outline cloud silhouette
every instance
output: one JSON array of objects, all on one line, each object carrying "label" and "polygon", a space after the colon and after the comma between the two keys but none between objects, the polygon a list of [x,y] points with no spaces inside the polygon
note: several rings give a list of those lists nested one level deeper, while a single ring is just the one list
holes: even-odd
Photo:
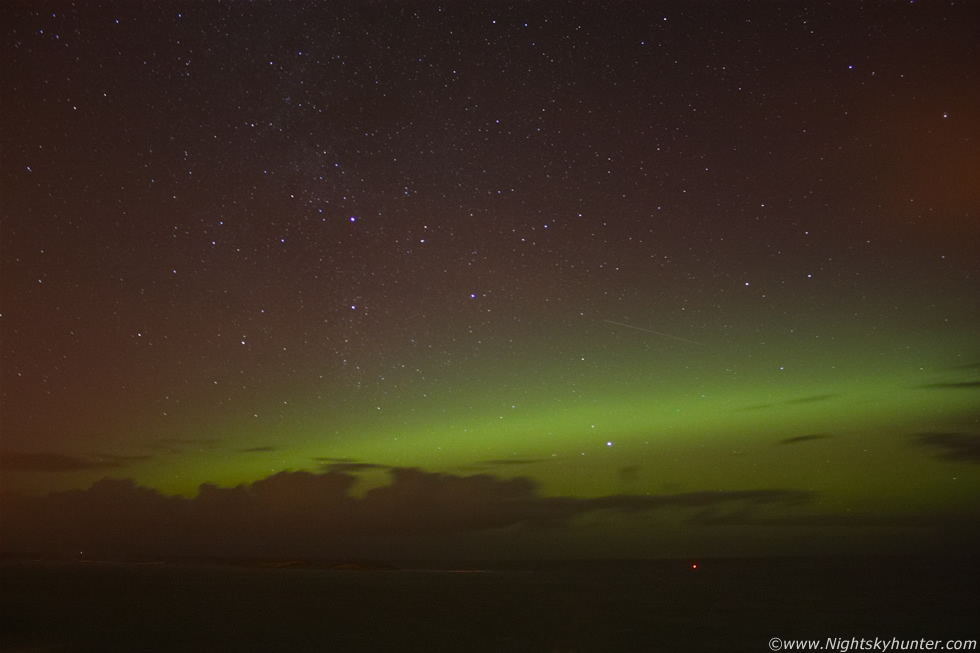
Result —
[{"label": "cloud silhouette", "polygon": [[780,440],[777,444],[783,445],[794,444],[809,441],[832,438],[832,436],[828,434],[810,434],[806,435],[792,437]]},{"label": "cloud silhouette", "polygon": [[331,471],[352,473],[356,472],[372,470],[386,470],[391,469],[391,466],[381,464],[361,462],[334,462],[326,463],[320,464],[320,469],[324,471]]},{"label": "cloud silhouette", "polygon": [[971,389],[980,388],[980,381],[966,381],[962,382],[944,382],[925,384],[917,387],[928,389]]},{"label": "cloud silhouette", "polygon": [[785,405],[793,405],[815,403],[832,400],[842,395],[835,393],[833,394],[824,394],[808,396],[799,398],[764,404],[759,404],[746,407],[736,410],[745,411],[760,410]]},{"label": "cloud silhouette", "polygon": [[271,446],[259,446],[257,447],[247,448],[238,450],[239,453],[258,453],[271,452],[276,451],[276,448]]},{"label": "cloud silhouette", "polygon": [[350,492],[359,480],[355,474],[333,470],[320,473],[284,471],[249,484],[228,488],[203,483],[195,497],[167,496],[129,480],[105,479],[84,490],[74,490],[38,497],[5,494],[0,519],[5,550],[48,551],[88,550],[131,555],[276,555],[322,557],[333,555],[363,555],[362,551],[397,551],[401,556],[424,555],[438,542],[502,535],[516,539],[544,528],[566,534],[575,528],[578,520],[589,515],[636,515],[670,510],[670,516],[695,521],[710,513],[736,512],[752,516],[756,509],[793,508],[809,502],[809,492],[779,489],[651,495],[617,495],[594,498],[541,496],[533,480],[523,477],[504,479],[486,473],[467,476],[429,472],[414,468],[389,468],[390,483],[355,497]]},{"label": "cloud silhouette", "polygon": [[833,394],[828,394],[814,395],[796,399],[788,400],[781,403],[788,404],[801,404],[821,402],[830,400],[838,397],[839,395],[835,393]]},{"label": "cloud silhouette", "polygon": [[506,459],[496,459],[480,461],[473,465],[477,467],[500,466],[520,466],[547,462],[547,459],[525,459],[510,458]]},{"label": "cloud silhouette", "polygon": [[3,451],[0,455],[0,467],[6,471],[35,472],[43,473],[48,472],[68,472],[119,467],[123,463],[117,459],[107,460],[103,456],[98,459],[88,459],[75,456],[56,453],[26,453],[14,451]]},{"label": "cloud silhouette", "polygon": [[918,445],[938,450],[938,457],[944,460],[952,462],[980,463],[980,434],[964,433],[925,433],[914,436],[915,441]]},{"label": "cloud silhouette", "polygon": [[945,369],[956,371],[965,370],[980,370],[980,362],[974,362],[965,364],[952,366]]},{"label": "cloud silhouette", "polygon": [[98,460],[103,460],[115,462],[123,465],[138,461],[151,460],[155,456],[149,455],[127,455],[103,453],[97,453],[92,455]]}]

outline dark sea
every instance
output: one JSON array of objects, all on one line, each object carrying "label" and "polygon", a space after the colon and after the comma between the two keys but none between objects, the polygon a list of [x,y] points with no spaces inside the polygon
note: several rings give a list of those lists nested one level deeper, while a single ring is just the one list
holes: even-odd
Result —
[{"label": "dark sea", "polygon": [[770,651],[770,640],[849,638],[979,639],[978,564],[961,560],[785,558],[702,560],[695,570],[688,561],[445,564],[405,563],[397,570],[280,569],[198,564],[142,564],[4,561],[0,566],[0,651],[165,651],[169,652],[326,651]]}]

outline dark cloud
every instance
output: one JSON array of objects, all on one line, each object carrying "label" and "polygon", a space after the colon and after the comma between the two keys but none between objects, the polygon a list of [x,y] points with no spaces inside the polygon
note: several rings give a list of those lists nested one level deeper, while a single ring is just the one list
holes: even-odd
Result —
[{"label": "dark cloud", "polygon": [[106,460],[118,463],[123,465],[138,461],[151,460],[155,457],[151,455],[125,455],[115,454],[99,453],[94,455],[94,457],[100,460]]},{"label": "dark cloud", "polygon": [[914,436],[914,440],[918,445],[938,450],[938,458],[952,462],[980,463],[980,434],[964,433],[924,433]]},{"label": "dark cloud", "polygon": [[964,364],[960,365],[952,366],[946,369],[959,371],[960,370],[980,370],[980,362],[975,362],[973,363]]},{"label": "dark cloud", "polygon": [[799,404],[814,403],[826,401],[839,397],[839,394],[822,394],[820,395],[814,395],[796,399],[789,400],[780,403],[787,404]]},{"label": "dark cloud", "polygon": [[344,457],[340,458],[330,457],[314,457],[313,460],[318,463],[321,471],[333,472],[354,473],[372,470],[379,470],[386,471],[393,468],[389,465],[372,463]]},{"label": "dark cloud", "polygon": [[477,462],[474,466],[480,467],[501,466],[518,466],[535,464],[547,462],[547,459],[493,459],[484,461]]},{"label": "dark cloud", "polygon": [[709,508],[728,507],[737,504],[743,507],[779,504],[798,506],[807,502],[813,497],[811,492],[799,490],[768,489],[764,490],[730,491],[704,491],[665,495],[617,495],[585,500],[592,509],[599,509],[632,512],[665,508]]},{"label": "dark cloud", "polygon": [[88,459],[75,456],[55,453],[27,453],[12,451],[5,451],[0,454],[0,468],[9,471],[32,472],[67,472],[120,467],[122,463],[118,460],[107,460],[105,456],[98,459]]},{"label": "dark cloud", "polygon": [[321,470],[326,471],[345,472],[352,473],[371,470],[388,470],[392,468],[387,465],[362,462],[334,462],[326,463],[320,465]]},{"label": "dark cloud", "polygon": [[980,388],[980,381],[966,381],[962,382],[945,382],[925,384],[917,387],[928,389],[969,389]]},{"label": "dark cloud", "polygon": [[514,543],[541,529],[550,529],[555,536],[573,532],[579,519],[592,515],[637,515],[670,510],[671,517],[695,521],[707,514],[733,512],[753,516],[755,509],[790,509],[807,503],[810,493],[781,489],[650,495],[625,494],[594,498],[540,496],[534,481],[525,477],[503,479],[486,473],[467,476],[428,472],[413,468],[389,468],[390,482],[355,498],[350,492],[359,480],[354,474],[334,470],[321,473],[282,472],[246,485],[226,489],[205,483],[194,498],[168,496],[126,480],[102,480],[85,490],[62,491],[44,497],[4,496],[2,514],[3,546],[8,550],[54,551],[87,550],[124,554],[364,556],[366,551],[423,557],[436,543],[468,538],[511,537]]},{"label": "dark cloud", "polygon": [[258,453],[271,452],[276,451],[276,448],[271,446],[261,446],[244,449],[240,449],[238,453]]},{"label": "dark cloud", "polygon": [[794,444],[809,441],[832,438],[832,436],[828,434],[809,434],[807,435],[797,436],[784,439],[778,441],[778,444],[783,445]]},{"label": "dark cloud", "polygon": [[766,515],[743,510],[725,511],[705,511],[695,516],[692,522],[699,526],[715,529],[734,529],[754,532],[767,539],[778,539],[781,534],[792,534],[796,544],[794,553],[814,552],[833,543],[840,550],[860,551],[880,555],[883,545],[896,553],[919,555],[935,552],[950,555],[956,552],[972,554],[980,544],[980,512],[954,515],[920,513],[890,514],[860,512]]},{"label": "dark cloud", "polygon": [[825,394],[815,395],[771,403],[754,405],[737,410],[745,411],[765,409],[783,405],[792,405],[814,403],[828,401],[839,397],[842,395],[834,393],[835,394]]}]

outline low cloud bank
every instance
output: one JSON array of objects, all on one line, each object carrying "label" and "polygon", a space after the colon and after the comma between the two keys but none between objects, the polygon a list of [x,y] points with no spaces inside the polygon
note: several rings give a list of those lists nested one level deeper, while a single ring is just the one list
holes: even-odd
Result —
[{"label": "low cloud bank", "polygon": [[541,496],[533,480],[522,477],[505,479],[487,474],[464,476],[428,472],[414,468],[388,468],[391,482],[355,498],[351,492],[358,478],[342,465],[323,473],[283,472],[231,489],[204,483],[195,498],[169,496],[124,479],[103,479],[85,490],[59,492],[38,498],[11,494],[3,496],[2,546],[5,551],[101,551],[111,555],[350,555],[368,549],[417,554],[426,550],[425,542],[460,542],[475,537],[539,537],[543,530],[554,536],[572,528],[583,517],[630,515],[676,510],[693,515],[711,511],[752,512],[755,508],[790,507],[806,503],[810,497],[806,492],[779,489],[736,492],[702,492],[668,495],[620,495],[592,498]]},{"label": "low cloud bank", "polygon": [[165,555],[329,558],[333,557],[438,558],[517,557],[656,557],[690,550],[704,544],[698,554],[731,555],[754,551],[737,547],[747,541],[766,542],[775,532],[785,542],[798,540],[817,530],[834,529],[839,535],[863,529],[863,533],[927,531],[936,525],[920,521],[877,523],[852,517],[828,524],[807,519],[814,496],[806,491],[782,489],[695,492],[657,495],[623,494],[592,498],[541,496],[534,481],[526,477],[502,478],[488,474],[465,476],[428,472],[415,468],[388,468],[390,483],[355,497],[352,491],[359,478],[343,463],[324,472],[283,472],[230,489],[204,483],[195,497],[168,496],[125,479],[103,479],[85,490],[71,490],[38,497],[9,494],[2,497],[0,548],[8,552],[45,552],[63,555],[142,556]]}]

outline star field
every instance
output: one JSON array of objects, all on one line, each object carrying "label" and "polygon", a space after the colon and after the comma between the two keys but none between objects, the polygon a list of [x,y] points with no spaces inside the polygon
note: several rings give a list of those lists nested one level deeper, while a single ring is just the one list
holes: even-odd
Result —
[{"label": "star field", "polygon": [[574,3],[167,3],[158,6],[11,2],[0,11],[2,20],[2,386],[3,490],[36,495],[88,486],[105,475],[191,498],[203,482],[229,488],[284,472],[337,470],[357,476],[363,488],[384,486],[390,470],[531,479],[543,497],[588,497],[783,490],[813,493],[801,514],[970,515],[978,498],[977,305],[978,108],[976,11],[967,4]]}]

